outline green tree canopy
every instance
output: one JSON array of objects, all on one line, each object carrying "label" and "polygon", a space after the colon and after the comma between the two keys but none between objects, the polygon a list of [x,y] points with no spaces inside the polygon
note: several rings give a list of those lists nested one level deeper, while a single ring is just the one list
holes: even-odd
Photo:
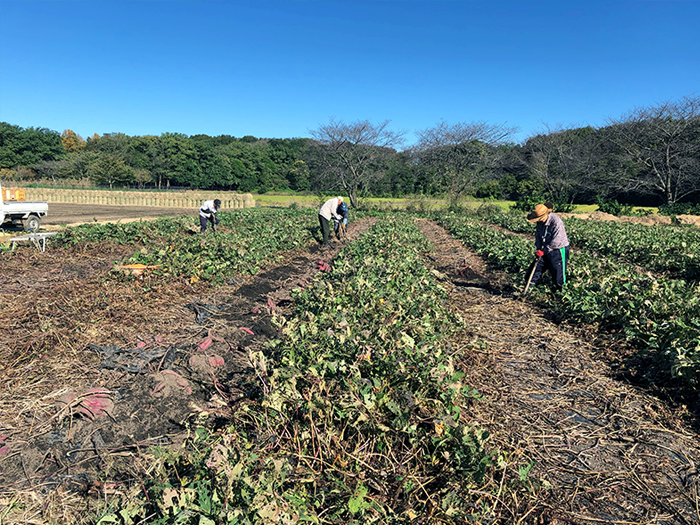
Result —
[{"label": "green tree canopy", "polygon": [[14,168],[22,166],[29,167],[40,162],[58,160],[66,154],[61,141],[60,133],[44,128],[24,128],[0,121],[0,168]]}]

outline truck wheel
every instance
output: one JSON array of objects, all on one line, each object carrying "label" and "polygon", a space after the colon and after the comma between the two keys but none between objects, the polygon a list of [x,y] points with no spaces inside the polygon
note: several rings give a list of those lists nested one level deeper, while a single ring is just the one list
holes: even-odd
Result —
[{"label": "truck wheel", "polygon": [[38,216],[34,215],[30,215],[28,218],[23,221],[23,226],[26,231],[34,231],[38,230],[40,226],[41,220]]}]

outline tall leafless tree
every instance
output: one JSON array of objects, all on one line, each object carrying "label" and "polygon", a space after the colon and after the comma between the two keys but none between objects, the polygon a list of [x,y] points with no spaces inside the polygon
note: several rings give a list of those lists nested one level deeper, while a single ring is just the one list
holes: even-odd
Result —
[{"label": "tall leafless tree", "polygon": [[621,162],[630,161],[640,164],[643,169],[624,180],[624,189],[628,191],[638,191],[657,195],[667,204],[672,204],[700,190],[700,96],[693,95],[684,97],[678,101],[667,101],[651,106],[639,107],[618,119],[610,119],[614,132],[612,139],[627,158]]},{"label": "tall leafless tree", "polygon": [[597,193],[595,186],[596,182],[601,180],[600,171],[603,164],[600,154],[595,130],[591,127],[566,129],[561,126],[552,127],[545,125],[545,131],[528,138],[522,150],[522,158],[531,176],[535,178],[549,200],[561,204],[573,204],[584,193]]},{"label": "tall leafless tree", "polygon": [[496,146],[507,143],[509,138],[518,131],[518,127],[511,127],[504,124],[489,124],[483,121],[449,124],[441,120],[436,126],[416,132],[418,140],[413,150],[416,161],[431,171],[441,180],[452,196],[458,196],[473,192],[477,186],[488,179],[495,160]]},{"label": "tall leafless tree", "polygon": [[402,144],[405,132],[389,130],[389,120],[374,124],[367,120],[360,120],[349,123],[332,119],[329,123],[309,132],[315,141],[312,146],[321,169],[316,169],[314,175],[316,186],[330,190],[341,189],[347,194],[353,207],[357,207],[358,199],[370,188],[371,184],[385,175],[388,159],[397,153],[395,148]]}]

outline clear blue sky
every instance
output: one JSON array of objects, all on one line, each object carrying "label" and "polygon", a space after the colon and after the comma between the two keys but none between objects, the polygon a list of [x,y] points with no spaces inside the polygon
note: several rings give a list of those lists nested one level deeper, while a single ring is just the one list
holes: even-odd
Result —
[{"label": "clear blue sky", "polygon": [[392,130],[407,130],[407,142],[415,141],[415,132],[443,121],[449,123],[483,121],[520,127],[519,141],[547,126],[603,125],[607,117],[618,117],[638,106],[700,93],[700,1],[643,0],[531,1],[379,1],[245,0],[237,1],[103,0],[69,1],[0,0],[0,120],[24,127],[44,127],[61,132],[70,128],[84,137],[112,132],[134,135],[177,133],[288,138],[309,136],[309,131],[333,118],[347,122],[368,119],[374,122],[390,119]]}]

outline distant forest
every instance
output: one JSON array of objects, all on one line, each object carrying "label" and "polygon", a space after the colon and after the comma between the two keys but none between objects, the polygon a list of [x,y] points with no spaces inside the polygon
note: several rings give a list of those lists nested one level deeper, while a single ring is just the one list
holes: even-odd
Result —
[{"label": "distant forest", "polygon": [[84,139],[69,129],[60,132],[38,127],[25,128],[0,122],[0,181],[62,185],[79,182],[112,187],[216,189],[258,193],[292,190],[298,192],[348,192],[354,205],[363,196],[402,197],[416,195],[504,199],[528,202],[543,199],[565,205],[617,201],[635,205],[653,205],[697,202],[700,197],[700,97],[689,96],[682,99],[636,108],[619,119],[610,119],[606,126],[548,129],[518,144],[510,139],[518,129],[478,122],[452,124],[444,122],[416,133],[418,140],[412,147],[403,148],[404,132],[390,132],[388,122],[331,122],[310,133],[310,138],[270,138],[194,135],[167,133],[157,136],[130,136],[120,133],[97,135]]}]

